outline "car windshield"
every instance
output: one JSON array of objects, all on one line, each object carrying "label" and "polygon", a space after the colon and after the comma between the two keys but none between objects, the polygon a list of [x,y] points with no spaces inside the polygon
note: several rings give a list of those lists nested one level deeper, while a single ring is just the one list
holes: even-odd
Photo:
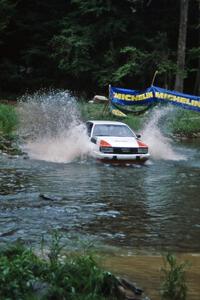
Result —
[{"label": "car windshield", "polygon": [[95,125],[93,132],[93,136],[107,136],[124,137],[135,137],[134,133],[126,126],[124,125],[117,125],[109,124],[106,124],[102,125]]}]

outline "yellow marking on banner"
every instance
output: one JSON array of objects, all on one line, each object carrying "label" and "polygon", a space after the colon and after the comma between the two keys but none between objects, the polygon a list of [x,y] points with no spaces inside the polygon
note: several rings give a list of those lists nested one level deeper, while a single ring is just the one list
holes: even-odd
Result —
[{"label": "yellow marking on banner", "polygon": [[114,98],[125,101],[140,101],[148,99],[153,97],[153,92],[149,92],[142,94],[136,95],[126,94],[118,93],[114,92],[114,94],[113,98]]},{"label": "yellow marking on banner", "polygon": [[[195,107],[200,107],[200,101],[196,100],[191,100],[188,98],[171,94],[169,94],[161,92],[155,92],[155,98],[164,99],[162,100],[172,101],[176,103],[184,104]],[[135,95],[120,93],[114,92],[113,94],[113,98],[124,101],[129,101],[127,102],[134,101],[143,101],[154,97],[153,92],[148,92],[141,94]],[[118,115],[120,115],[119,112]]]},{"label": "yellow marking on banner", "polygon": [[198,101],[192,100],[191,103],[191,105],[196,107],[200,107],[200,101]]},{"label": "yellow marking on banner", "polygon": [[112,111],[111,111],[113,115],[121,117],[126,117],[126,114],[125,114],[119,110],[117,109],[112,109]]},{"label": "yellow marking on banner", "polygon": [[162,93],[160,92],[155,92],[156,99],[157,98],[159,98],[165,100],[173,101],[178,103],[191,105],[191,103],[189,99],[187,98],[174,95]]}]

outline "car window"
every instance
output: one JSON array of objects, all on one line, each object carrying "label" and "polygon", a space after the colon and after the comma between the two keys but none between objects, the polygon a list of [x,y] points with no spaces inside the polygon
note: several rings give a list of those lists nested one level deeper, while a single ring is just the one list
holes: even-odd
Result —
[{"label": "car window", "polygon": [[105,125],[95,125],[93,132],[93,136],[107,136],[124,137],[135,137],[134,133],[126,126],[124,125],[103,124]]}]

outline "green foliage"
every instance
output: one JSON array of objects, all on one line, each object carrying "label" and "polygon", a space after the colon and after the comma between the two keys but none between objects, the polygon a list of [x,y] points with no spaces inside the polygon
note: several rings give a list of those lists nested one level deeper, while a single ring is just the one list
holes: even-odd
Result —
[{"label": "green foliage", "polygon": [[9,105],[0,104],[0,133],[2,133],[4,135],[11,135],[16,128],[18,123],[18,118],[14,107]]},{"label": "green foliage", "polygon": [[129,77],[134,77],[132,76],[139,74],[137,73],[141,73],[141,66],[142,62],[144,64],[145,59],[148,59],[148,53],[143,52],[140,50],[134,47],[126,47],[122,49],[121,50],[120,52],[126,56],[127,61],[114,72],[113,76],[113,80],[114,82],[118,82],[122,81],[123,78],[128,76]]},{"label": "green foliage", "polygon": [[37,279],[43,271],[43,266],[45,263],[40,260],[31,250],[26,249],[20,245],[11,246],[11,247],[0,252],[0,299],[24,299],[24,295],[31,293],[33,285],[37,280]]},{"label": "green foliage", "polygon": [[198,112],[184,110],[182,109],[176,109],[175,113],[174,113],[170,116],[168,121],[169,123],[169,128],[172,133],[190,137],[191,136],[195,134],[199,133],[200,125],[200,116]]},{"label": "green foliage", "polygon": [[141,130],[142,126],[144,123],[144,118],[146,117],[142,116],[136,116],[128,115],[126,119],[125,118],[124,122],[131,127],[134,131],[138,131]]},{"label": "green foliage", "polygon": [[112,116],[110,116],[108,109],[109,108],[101,104],[92,104],[81,101],[78,104],[81,114],[83,121],[86,121],[90,119],[100,120],[105,119],[112,118]]},{"label": "green foliage", "polygon": [[111,80],[113,70],[114,70],[117,65],[118,54],[119,46],[124,39],[125,27],[128,19],[124,19],[124,16],[120,16],[120,11],[114,2],[111,6],[111,1],[83,1],[72,1],[72,12],[61,21],[62,28],[59,34],[55,35],[52,41],[53,51],[53,57],[59,68],[69,76],[71,76],[75,79],[79,78],[87,88],[95,83],[99,85],[106,84]]},{"label": "green foliage", "polygon": [[90,299],[100,299],[104,296],[104,292],[108,297],[111,293],[112,285],[109,287],[107,283],[108,279],[112,283],[111,280],[113,280],[114,285],[114,277],[109,273],[101,270],[94,259],[92,255],[84,255],[72,256],[63,258],[62,262],[57,261],[56,267],[53,268],[46,279],[50,283],[50,287],[48,293],[48,299],[61,299],[63,296],[67,299],[79,299],[81,295]]},{"label": "green foliage", "polygon": [[[1,6],[0,13],[0,33],[6,30],[7,27],[11,18],[15,11],[14,9],[16,5],[16,1],[6,0],[0,0],[0,8]],[[0,45],[2,41],[0,39]]]},{"label": "green foliage", "polygon": [[[0,63],[1,71],[0,76],[1,86],[0,93],[6,92],[16,94],[22,93],[26,90],[32,91],[36,89],[47,87],[65,88],[74,91],[90,93],[94,90],[104,91],[109,83],[137,89],[142,89],[149,85],[156,69],[160,72],[156,79],[158,84],[173,88],[176,65],[177,39],[179,12],[179,1],[153,1],[125,0],[121,1],[107,0],[84,0],[59,1],[53,0],[34,1],[18,0],[0,0]],[[194,78],[198,72],[199,43],[198,38],[198,1],[191,1],[188,19],[188,36],[186,64],[186,75],[192,78],[186,78],[188,92],[192,92],[194,85]]]},{"label": "green foliage", "polygon": [[0,66],[1,68],[0,79],[2,83],[1,87],[2,91],[7,91],[18,94],[21,90],[23,94],[27,88],[31,89],[52,84],[52,73],[55,79],[56,75],[53,62],[50,56],[51,52],[49,42],[53,36],[57,31],[59,27],[59,22],[65,12],[66,11],[62,8],[66,6],[60,2],[49,0],[51,1],[39,1],[37,0],[33,2],[22,0],[19,1],[1,0],[8,3],[15,3],[14,10],[12,13],[7,9],[4,15],[4,20],[7,16],[10,21],[6,23],[6,28],[3,32],[2,41],[3,46],[0,49]]},{"label": "green foliage", "polygon": [[175,255],[169,254],[167,254],[164,261],[165,265],[161,270],[164,276],[164,280],[162,285],[161,288],[161,292],[162,300],[186,300],[187,292],[187,288],[185,274],[185,269],[188,264],[189,263],[184,262],[179,264],[176,259]]},{"label": "green foliage", "polygon": [[62,248],[63,250],[63,244],[62,246],[61,241],[62,235],[58,233],[60,232],[54,231],[52,234],[52,240],[51,242],[49,255],[48,255],[50,263],[52,268],[54,268],[59,261],[59,256],[61,252]]},{"label": "green foliage", "polygon": [[53,300],[73,300],[78,299],[83,300],[98,300],[113,299],[114,290],[116,286],[117,279],[110,273],[101,269],[97,263],[97,258],[92,254],[85,253],[83,254],[70,254],[66,255],[62,250],[63,246],[61,242],[61,236],[56,232],[52,237],[52,241],[49,250],[48,258],[44,258],[36,256],[33,251],[19,244],[14,245],[0,251],[0,299],[19,299],[24,300],[28,299]]},{"label": "green foliage", "polygon": [[[188,66],[188,71],[190,74],[194,73],[199,72],[199,63],[198,64],[194,62],[198,62],[200,61],[200,47],[195,47],[188,50],[187,64]],[[200,32],[200,29],[199,30]]]},{"label": "green foliage", "polygon": [[124,122],[132,128],[132,129],[137,131],[140,130],[144,121],[144,116],[134,116],[130,114],[125,118],[123,118],[117,117],[111,114],[109,110],[109,107],[101,104],[91,104],[83,102],[79,102],[79,107],[83,121],[86,121],[90,119],[99,120],[109,120],[120,121]]},{"label": "green foliage", "polygon": [[77,78],[83,73],[88,72],[91,68],[90,63],[91,59],[90,52],[91,48],[93,47],[91,42],[90,31],[85,29],[78,24],[72,25],[71,27],[67,28],[66,24],[68,24],[69,20],[65,20],[63,24],[65,28],[58,37],[56,35],[52,41],[52,44],[56,50],[52,56],[53,58],[57,58],[58,62],[58,67],[62,70],[69,73]]}]

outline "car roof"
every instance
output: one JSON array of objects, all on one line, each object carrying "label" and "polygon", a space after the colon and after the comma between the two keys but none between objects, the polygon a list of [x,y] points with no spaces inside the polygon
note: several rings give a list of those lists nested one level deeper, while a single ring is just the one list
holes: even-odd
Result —
[{"label": "car roof", "polygon": [[98,125],[96,124],[101,125],[123,125],[127,126],[128,125],[122,122],[115,121],[103,120],[89,120],[86,122],[90,122],[94,124],[94,125]]}]

